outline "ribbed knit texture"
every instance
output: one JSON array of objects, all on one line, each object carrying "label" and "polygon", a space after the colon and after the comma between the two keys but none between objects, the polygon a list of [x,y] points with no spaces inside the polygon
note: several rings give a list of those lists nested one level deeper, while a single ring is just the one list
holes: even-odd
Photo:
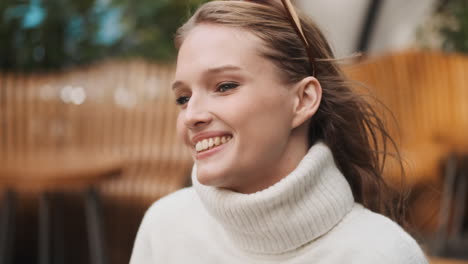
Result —
[{"label": "ribbed knit texture", "polygon": [[267,189],[251,194],[243,194],[200,184],[197,179],[195,165],[192,174],[192,179],[194,187],[207,211],[223,226],[231,240],[241,249],[249,252],[261,254],[279,254],[296,249],[321,236],[334,227],[353,207],[354,201],[351,189],[345,178],[335,165],[332,154],[328,147],[322,143],[318,143],[311,148],[295,170],[280,181]]},{"label": "ribbed knit texture", "polygon": [[354,263],[365,264],[427,264],[428,262],[416,241],[412,238],[398,225],[384,216],[372,212],[358,203],[354,203],[350,188],[344,177],[335,166],[330,150],[324,144],[317,144],[311,148],[295,170],[280,181],[267,189],[250,195],[236,193],[202,185],[196,179],[196,167],[193,171],[194,188],[186,188],[173,193],[154,203],[145,215],[138,232],[130,264],[177,264],[181,263],[202,264],[235,264],[244,263],[267,264],[291,264],[306,263],[329,264]]}]

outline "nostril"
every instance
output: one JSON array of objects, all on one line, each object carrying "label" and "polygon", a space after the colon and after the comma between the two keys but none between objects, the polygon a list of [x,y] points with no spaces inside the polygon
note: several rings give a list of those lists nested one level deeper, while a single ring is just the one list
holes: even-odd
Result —
[{"label": "nostril", "polygon": [[203,123],[207,123],[204,121],[197,121],[199,122],[195,122],[194,126],[199,126],[205,124]]},{"label": "nostril", "polygon": [[212,119],[212,118],[209,114],[205,112],[206,113],[199,113],[185,116],[185,123],[187,127],[192,128],[198,128],[206,125],[210,123]]},{"label": "nostril", "polygon": [[205,125],[209,123],[208,121],[200,120],[192,120],[187,122],[186,121],[186,125],[187,127],[192,129],[197,128],[203,127]]}]

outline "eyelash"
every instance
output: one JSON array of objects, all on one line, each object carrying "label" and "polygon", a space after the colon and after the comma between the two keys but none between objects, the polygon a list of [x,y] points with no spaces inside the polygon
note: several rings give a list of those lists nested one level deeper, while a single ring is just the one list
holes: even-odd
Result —
[{"label": "eyelash", "polygon": [[[223,93],[228,91],[229,90],[237,88],[239,85],[239,84],[232,82],[226,82],[228,83],[223,83],[219,84],[216,88],[216,91],[219,92]],[[181,96],[176,99],[176,104],[178,105],[182,105],[187,104],[190,98],[189,96]]]},{"label": "eyelash", "polygon": [[186,96],[180,96],[182,97],[178,97],[176,100],[176,104],[179,105],[183,105],[187,103],[189,101],[190,97]]},{"label": "eyelash", "polygon": [[[221,92],[227,92],[225,91],[230,90],[238,87],[239,85],[239,84],[232,82],[228,82],[226,83],[222,83],[217,86],[216,91]],[[226,87],[227,86],[229,87]]]}]

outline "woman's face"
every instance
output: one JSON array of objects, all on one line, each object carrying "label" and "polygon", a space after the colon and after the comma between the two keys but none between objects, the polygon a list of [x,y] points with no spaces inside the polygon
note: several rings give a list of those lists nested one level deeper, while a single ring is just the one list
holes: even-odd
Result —
[{"label": "woman's face", "polygon": [[179,50],[173,90],[181,109],[178,116],[177,127],[178,134],[185,144],[190,150],[197,166],[197,178],[202,184],[225,188],[244,193],[250,193],[261,190],[275,183],[294,169],[307,150],[307,140],[305,134],[296,135],[293,123],[296,94],[293,85],[285,84],[280,78],[280,73],[273,63],[259,55],[258,48],[263,43],[254,35],[240,29],[216,25],[197,25],[188,35]]}]

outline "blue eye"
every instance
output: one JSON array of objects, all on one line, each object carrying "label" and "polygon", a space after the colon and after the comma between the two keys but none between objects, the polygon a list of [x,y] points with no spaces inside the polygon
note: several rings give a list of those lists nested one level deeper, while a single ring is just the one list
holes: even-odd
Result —
[{"label": "blue eye", "polygon": [[218,86],[217,87],[217,91],[221,92],[225,92],[229,90],[233,89],[239,86],[239,84],[235,83],[223,83]]},{"label": "blue eye", "polygon": [[182,97],[178,97],[176,100],[176,104],[179,105],[183,105],[187,103],[189,101],[190,97],[186,96],[180,96]]}]

